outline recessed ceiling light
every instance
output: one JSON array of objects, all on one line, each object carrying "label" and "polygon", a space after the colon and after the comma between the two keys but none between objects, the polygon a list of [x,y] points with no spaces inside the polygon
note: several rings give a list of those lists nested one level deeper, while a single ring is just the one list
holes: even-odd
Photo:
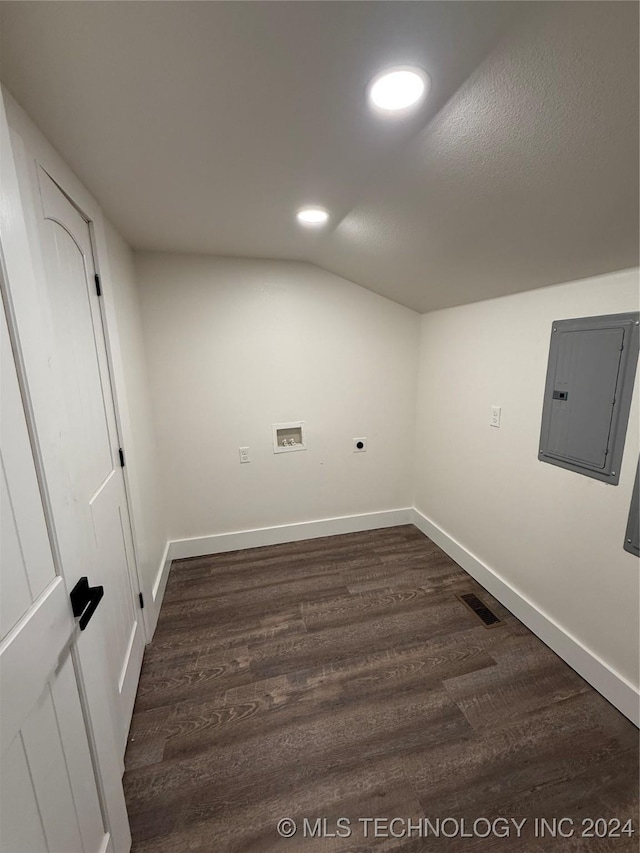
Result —
[{"label": "recessed ceiling light", "polygon": [[417,104],[426,94],[429,88],[430,80],[427,74],[422,69],[415,67],[403,66],[388,69],[375,76],[369,86],[368,96],[371,103],[378,110],[388,113],[405,110]]},{"label": "recessed ceiling light", "polygon": [[297,218],[299,222],[305,225],[317,226],[325,224],[329,218],[329,214],[325,209],[317,207],[306,207],[301,209],[297,213]]}]

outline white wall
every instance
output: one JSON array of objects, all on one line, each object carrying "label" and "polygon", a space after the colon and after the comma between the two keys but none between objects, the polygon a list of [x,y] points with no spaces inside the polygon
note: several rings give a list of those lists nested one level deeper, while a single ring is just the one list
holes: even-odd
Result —
[{"label": "white wall", "polygon": [[[412,458],[415,411],[419,318],[418,314],[307,263],[229,259],[155,253],[135,253],[136,270],[142,296],[145,335],[170,538],[186,538],[410,506],[412,494]],[[305,420],[308,450],[275,455],[272,449],[272,423]],[[352,437],[367,436],[368,452],[352,453]],[[250,446],[251,463],[240,465],[238,447]]]},{"label": "white wall", "polygon": [[[128,416],[123,422],[123,443],[126,454],[126,474],[131,505],[138,570],[146,603],[152,610],[154,585],[161,569],[167,538],[160,495],[160,481],[156,435],[150,400],[149,383],[143,337],[141,309],[133,262],[133,252],[112,225],[105,220],[105,234],[111,284],[118,330],[121,360],[124,366],[126,403]],[[150,633],[155,627],[158,613],[147,611]]]},{"label": "white wall", "polygon": [[[631,684],[638,685],[638,616],[639,576],[637,559],[622,548],[639,448],[637,379],[620,480],[617,487],[538,461],[537,454],[551,324],[556,319],[638,310],[638,271],[627,271],[432,313],[422,317],[417,428],[415,507]],[[490,405],[502,406],[502,428],[489,427]]]}]

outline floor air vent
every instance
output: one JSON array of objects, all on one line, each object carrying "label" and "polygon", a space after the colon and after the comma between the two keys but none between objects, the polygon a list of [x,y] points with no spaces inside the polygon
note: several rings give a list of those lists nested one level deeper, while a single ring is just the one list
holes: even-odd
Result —
[{"label": "floor air vent", "polygon": [[491,628],[503,624],[499,617],[494,614],[474,593],[457,594],[457,596],[460,600],[481,619],[486,628]]}]

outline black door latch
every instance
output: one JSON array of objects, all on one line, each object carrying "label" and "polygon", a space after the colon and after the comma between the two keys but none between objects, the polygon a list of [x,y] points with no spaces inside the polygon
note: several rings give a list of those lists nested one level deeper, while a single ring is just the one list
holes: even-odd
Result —
[{"label": "black door latch", "polygon": [[80,630],[83,631],[91,619],[101,600],[104,594],[104,590],[103,586],[90,587],[88,583],[88,578],[84,575],[76,584],[70,594],[73,616],[80,617],[79,624]]}]

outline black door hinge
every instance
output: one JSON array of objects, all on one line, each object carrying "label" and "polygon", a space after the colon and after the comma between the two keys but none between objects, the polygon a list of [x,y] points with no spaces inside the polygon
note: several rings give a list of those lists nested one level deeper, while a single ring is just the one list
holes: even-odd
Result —
[{"label": "black door hinge", "polygon": [[96,288],[96,292],[98,296],[101,296],[102,294],[100,278],[98,274],[94,274],[94,279]]},{"label": "black door hinge", "polygon": [[141,592],[139,592],[139,596],[140,608],[143,609],[144,609],[144,600],[143,593]]},{"label": "black door hinge", "polygon": [[125,467],[125,457],[124,450],[120,447],[118,451],[119,455],[120,463],[121,467]]}]

